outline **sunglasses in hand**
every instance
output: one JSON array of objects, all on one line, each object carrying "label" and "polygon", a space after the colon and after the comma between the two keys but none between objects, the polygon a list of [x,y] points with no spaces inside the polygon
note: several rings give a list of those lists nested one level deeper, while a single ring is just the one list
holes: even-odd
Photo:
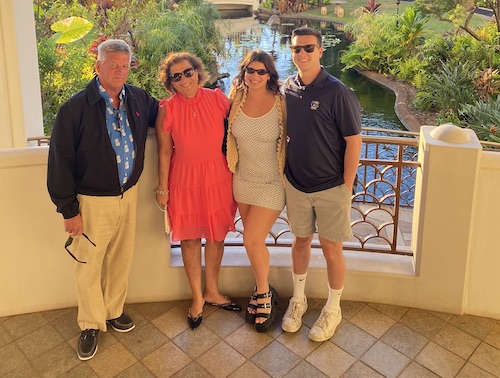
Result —
[{"label": "sunglasses in hand", "polygon": [[[73,240],[73,237],[70,235],[64,246],[66,250],[73,259],[79,263],[86,264],[86,262],[78,260],[68,248],[72,244]],[[85,233],[82,233],[82,237],[83,235],[95,248],[96,246],[97,245],[93,242],[91,240]]]}]

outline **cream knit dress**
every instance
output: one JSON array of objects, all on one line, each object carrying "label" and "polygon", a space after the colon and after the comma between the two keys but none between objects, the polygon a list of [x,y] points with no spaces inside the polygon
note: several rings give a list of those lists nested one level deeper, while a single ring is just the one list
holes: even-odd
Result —
[{"label": "cream knit dress", "polygon": [[285,193],[276,153],[280,134],[278,108],[276,103],[268,113],[260,117],[252,118],[240,111],[234,120],[231,132],[235,138],[239,158],[233,178],[233,190],[234,198],[238,202],[281,211],[285,205]]}]

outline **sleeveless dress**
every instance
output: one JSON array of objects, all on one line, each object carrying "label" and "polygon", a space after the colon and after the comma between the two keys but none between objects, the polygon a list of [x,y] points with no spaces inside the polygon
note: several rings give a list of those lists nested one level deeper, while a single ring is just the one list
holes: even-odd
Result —
[{"label": "sleeveless dress", "polygon": [[237,202],[248,204],[279,211],[283,210],[285,203],[285,192],[277,158],[277,145],[280,134],[278,108],[276,104],[268,113],[260,117],[252,118],[240,111],[234,120],[231,132],[236,140],[238,155],[238,163],[233,178],[233,194]]},{"label": "sleeveless dress", "polygon": [[164,131],[171,134],[174,146],[169,175],[169,196],[168,209],[172,230],[172,240],[177,241],[189,239],[205,238],[212,241],[223,241],[228,231],[235,231],[234,222],[236,207],[232,192],[232,175],[227,166],[226,160],[221,148],[224,132],[223,121],[229,110],[230,102],[224,93],[218,89],[214,90],[199,88],[195,98],[187,99],[178,93],[163,102],[166,107],[166,115],[163,127]]}]

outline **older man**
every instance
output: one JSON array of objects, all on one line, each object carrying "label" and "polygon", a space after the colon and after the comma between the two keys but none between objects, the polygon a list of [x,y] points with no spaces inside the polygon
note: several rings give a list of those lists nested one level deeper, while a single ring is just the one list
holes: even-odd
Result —
[{"label": "older man", "polygon": [[129,332],[135,327],[133,320],[123,312],[135,239],[137,183],[143,169],[144,153],[148,126],[154,127],[159,102],[142,89],[126,84],[131,60],[130,46],[122,40],[111,39],[99,44],[96,68],[97,76],[93,78],[86,88],[69,99],[59,108],[51,138],[48,166],[48,189],[52,200],[64,219],[64,228],[70,235],[65,247],[75,260],[75,278],[78,302],[78,322],[81,332],[78,344],[78,357],[82,360],[90,359],[96,354],[99,331],[106,331],[108,325],[118,332]]}]

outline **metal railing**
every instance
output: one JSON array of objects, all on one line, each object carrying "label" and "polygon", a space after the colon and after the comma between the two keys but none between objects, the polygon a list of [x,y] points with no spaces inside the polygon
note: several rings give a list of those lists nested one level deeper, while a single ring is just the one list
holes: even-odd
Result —
[{"label": "metal railing", "polygon": [[[351,217],[351,222],[354,236],[351,241],[344,243],[344,249],[357,251],[386,253],[412,256],[412,252],[409,247],[411,239],[411,222],[414,201],[416,169],[420,166],[417,161],[418,143],[418,133],[390,130],[363,128],[363,145],[360,163],[357,174],[357,182],[354,189]],[[265,243],[269,247],[290,247],[293,240],[293,236],[290,230],[285,208],[270,231]],[[235,219],[236,232],[230,233],[226,239],[225,246],[243,246],[241,217]],[[312,244],[313,248],[321,248],[316,234]]]}]

